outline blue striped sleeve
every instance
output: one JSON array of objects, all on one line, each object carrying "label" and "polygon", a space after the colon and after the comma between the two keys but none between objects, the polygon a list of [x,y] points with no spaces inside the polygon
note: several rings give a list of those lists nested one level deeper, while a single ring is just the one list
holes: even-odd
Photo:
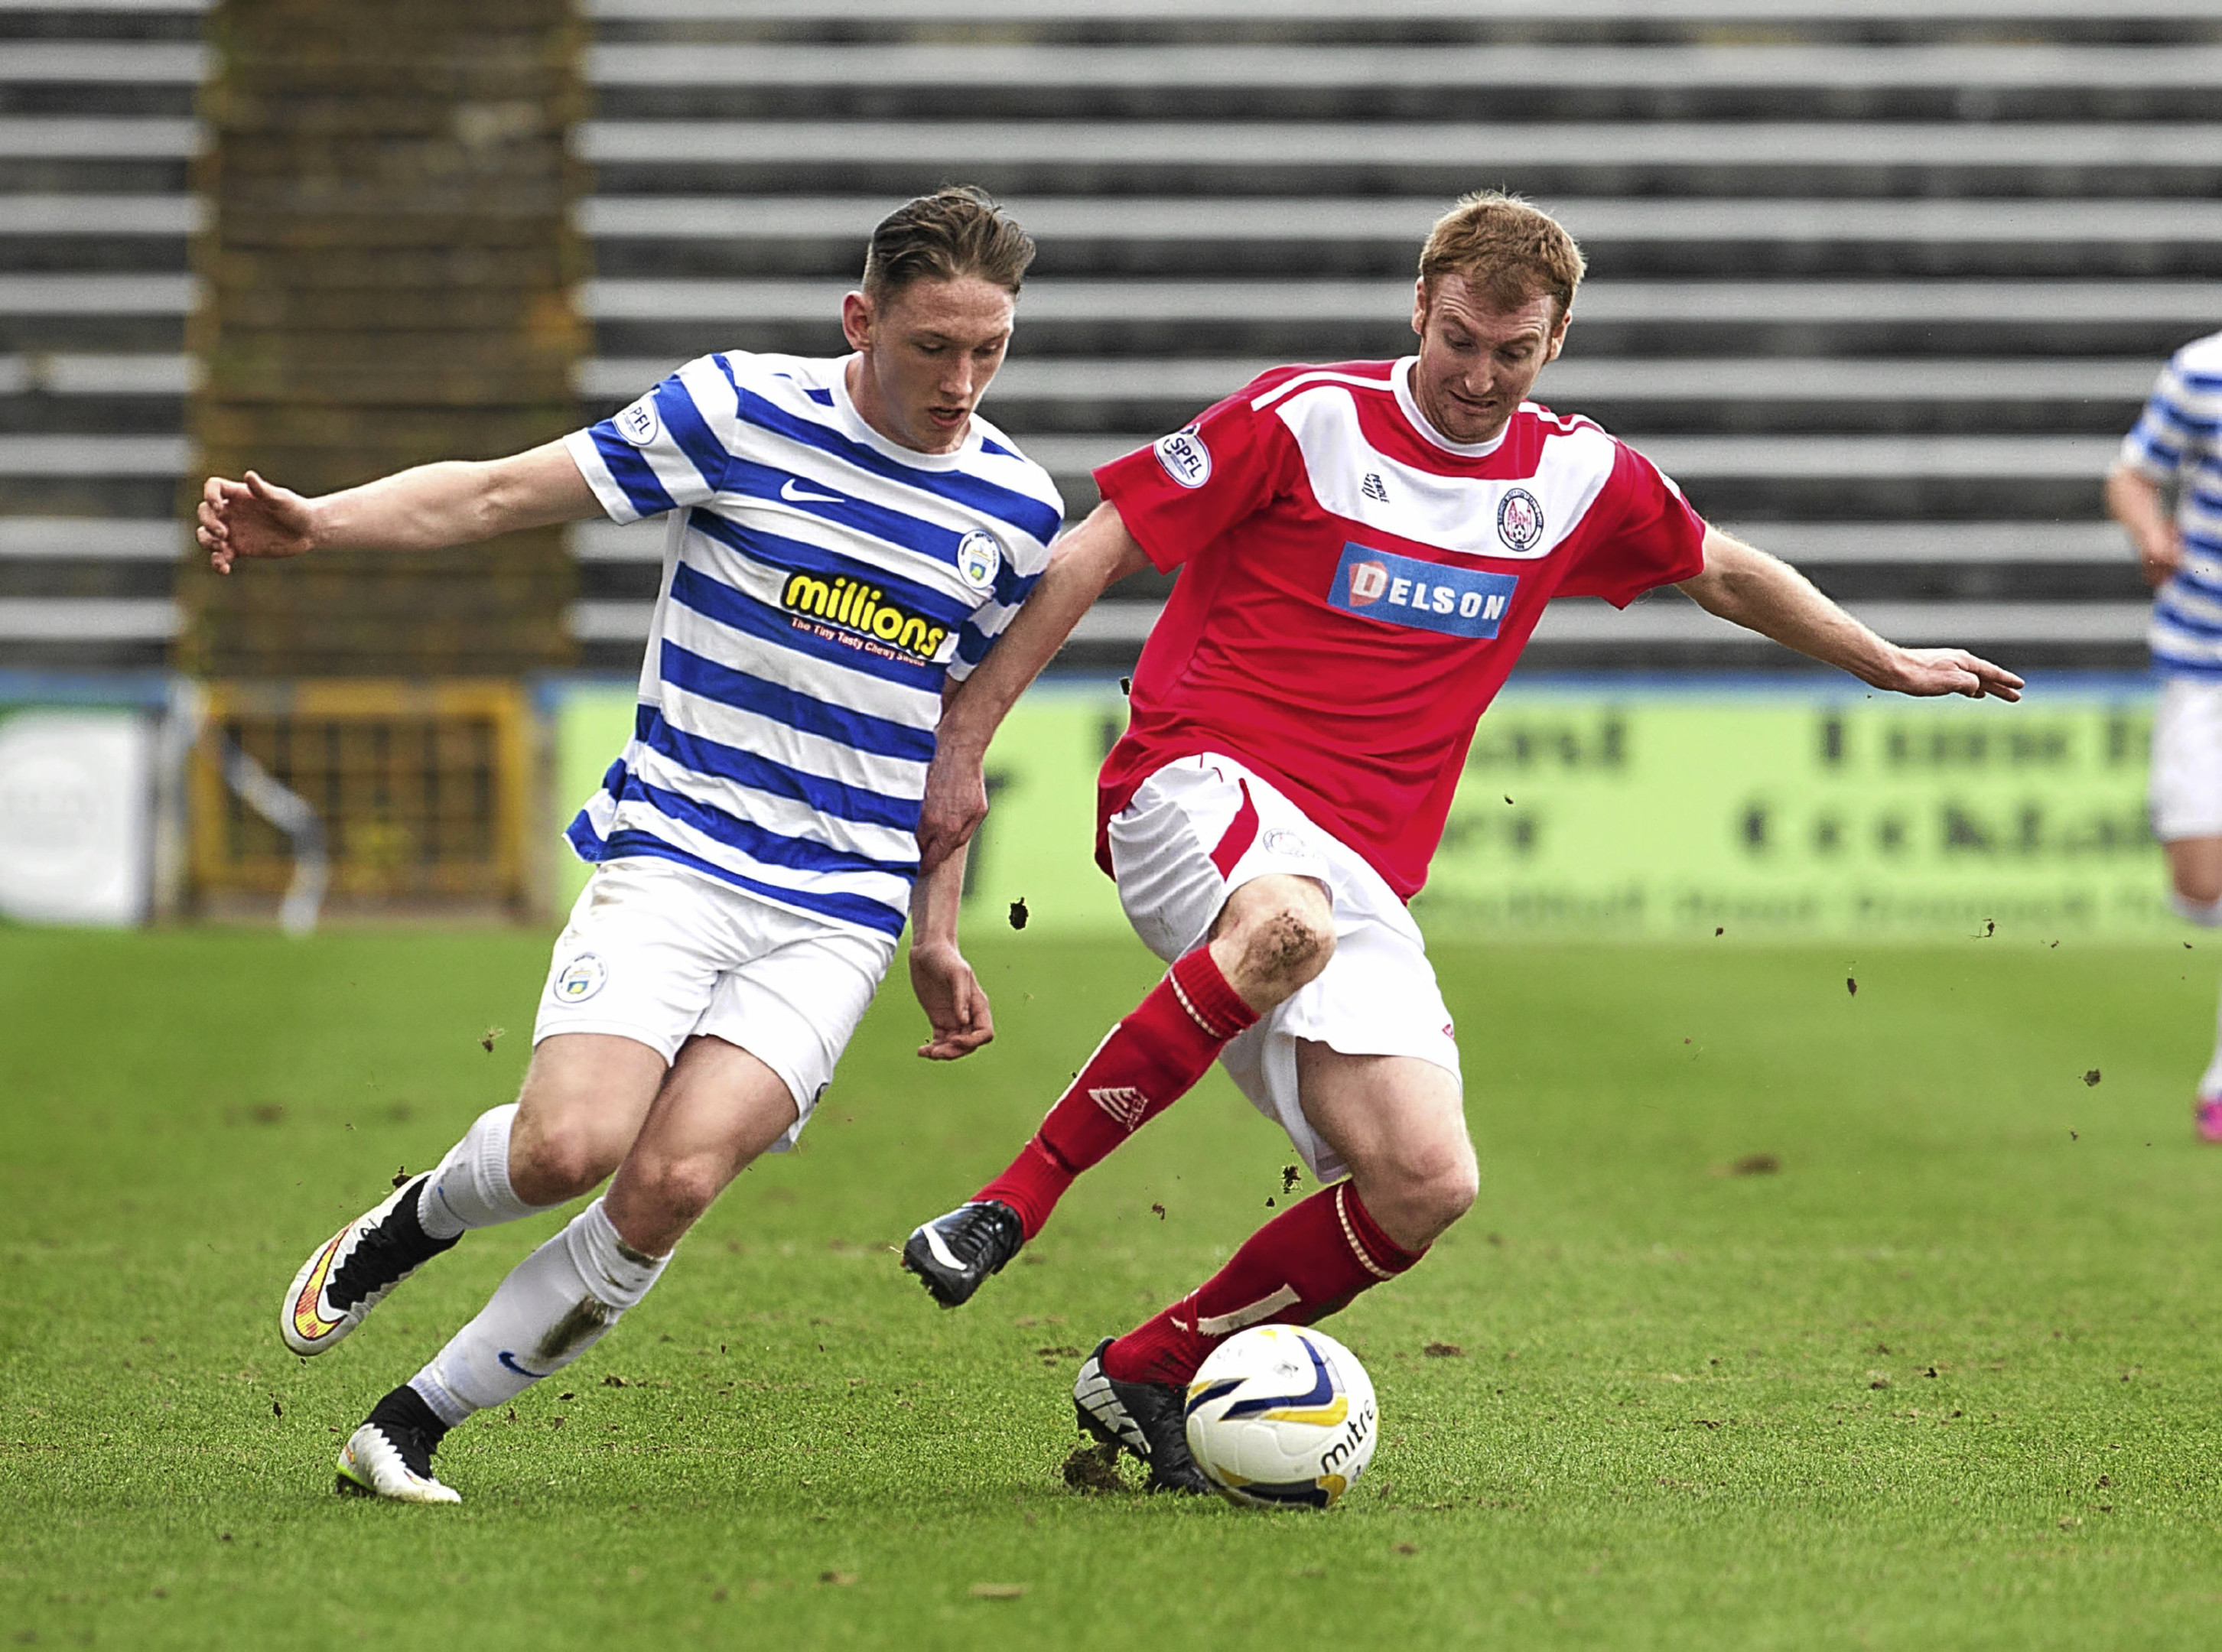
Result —
[{"label": "blue striped sleeve", "polygon": [[626,408],[591,427],[588,433],[600,458],[637,513],[644,517],[706,501],[720,491],[732,459],[699,407],[682,369],[663,380]]},{"label": "blue striped sleeve", "polygon": [[675,508],[676,503],[650,468],[640,451],[617,432],[612,421],[606,420],[590,429],[589,435],[598,453],[637,517],[655,516]]}]

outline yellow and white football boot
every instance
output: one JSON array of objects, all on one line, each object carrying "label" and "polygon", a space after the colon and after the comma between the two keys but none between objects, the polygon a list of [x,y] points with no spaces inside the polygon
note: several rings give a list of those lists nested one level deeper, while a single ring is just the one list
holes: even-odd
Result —
[{"label": "yellow and white football boot", "polygon": [[397,1424],[366,1422],[354,1433],[342,1450],[336,1464],[336,1492],[344,1496],[374,1497],[417,1504],[455,1504],[462,1501],[459,1493],[436,1479],[432,1471],[430,1450],[418,1431]]},{"label": "yellow and white football boot", "polygon": [[281,1305],[279,1330],[286,1347],[304,1358],[323,1353],[345,1338],[386,1296],[427,1260],[455,1244],[455,1239],[436,1240],[425,1234],[417,1217],[417,1194],[430,1177],[419,1175],[374,1208],[350,1222],[311,1255],[298,1271]]}]

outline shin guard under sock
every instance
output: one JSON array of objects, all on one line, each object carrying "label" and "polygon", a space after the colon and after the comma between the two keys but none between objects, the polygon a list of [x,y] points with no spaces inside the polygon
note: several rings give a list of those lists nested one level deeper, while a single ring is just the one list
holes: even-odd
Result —
[{"label": "shin guard under sock", "polygon": [[1384,1234],[1347,1180],[1321,1190],[1277,1216],[1252,1235],[1222,1269],[1200,1288],[1109,1346],[1102,1360],[1105,1372],[1120,1380],[1185,1385],[1214,1347],[1243,1328],[1265,1322],[1309,1324],[1338,1310],[1359,1293],[1409,1269],[1425,1253],[1405,1251]]},{"label": "shin guard under sock", "polygon": [[563,1368],[595,1344],[622,1315],[643,1298],[669,1259],[648,1257],[625,1244],[598,1200],[512,1270],[479,1315],[446,1345],[408,1385],[442,1421],[452,1428],[474,1412],[512,1398],[532,1383]]},{"label": "shin guard under sock", "polygon": [[508,1176],[511,1141],[518,1106],[512,1102],[483,1113],[431,1173],[417,1200],[417,1218],[428,1237],[451,1241],[468,1229],[521,1219],[544,1208],[525,1204],[514,1192]]},{"label": "shin guard under sock", "polygon": [[1002,1203],[1018,1214],[1026,1239],[1035,1236],[1076,1175],[1102,1160],[1143,1124],[1192,1088],[1229,1041],[1259,1018],[1227,982],[1206,945],[1184,954],[1137,1008],[1114,1027],[1009,1167],[973,1197]]}]

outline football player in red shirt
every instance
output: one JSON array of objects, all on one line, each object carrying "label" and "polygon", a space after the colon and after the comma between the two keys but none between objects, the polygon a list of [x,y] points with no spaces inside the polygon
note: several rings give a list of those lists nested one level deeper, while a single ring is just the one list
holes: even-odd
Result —
[{"label": "football player in red shirt", "polygon": [[1324,1187],[1260,1228],[1212,1279],[1085,1360],[1074,1394],[1082,1425],[1147,1463],[1152,1489],[1205,1490],[1183,1438],[1184,1385],[1220,1340],[1259,1322],[1311,1322],[1415,1264],[1477,1193],[1452,1022],[1405,902],[1424,882],[1476,726],[1553,595],[1599,595],[1617,605],[1670,582],[1709,610],[1887,690],[2017,700],[2021,679],[1961,650],[1897,648],[1850,617],[1787,565],[1707,525],[1652,463],[1585,419],[1557,416],[1525,398],[1563,342],[1584,261],[1563,228],[1528,204],[1492,192],[1464,199],[1434,227],[1420,258],[1411,359],[1272,369],[1182,430],[1096,472],[1103,504],[1065,540],[1026,607],[943,715],[919,834],[928,869],[964,841],[986,811],[981,762],[1001,719],[1107,586],[1147,564],[1183,571],[1132,680],[1130,725],[1101,772],[1098,853],[1139,935],[1171,966],[1165,978],[1110,1033],[1011,1165],[963,1206],[913,1233],[903,1259],[945,1307],[960,1304],[1039,1229],[1071,1180],[1191,1087],[1216,1058],[1259,1109],[1282,1124]]}]

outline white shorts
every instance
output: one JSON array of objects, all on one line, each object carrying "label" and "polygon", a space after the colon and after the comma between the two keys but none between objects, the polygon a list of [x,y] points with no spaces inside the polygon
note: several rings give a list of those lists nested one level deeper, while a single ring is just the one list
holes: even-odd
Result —
[{"label": "white shorts", "polygon": [[631,856],[597,865],[556,942],[534,1031],[534,1043],[556,1034],[587,1032],[626,1037],[654,1048],[668,1064],[691,1035],[713,1035],[755,1054],[784,1080],[797,1105],[799,1118],[774,1150],[790,1146],[806,1123],[893,958],[894,943],[769,903],[712,877],[656,857]]},{"label": "white shorts", "polygon": [[1315,1131],[1304,1114],[1297,1084],[1296,1044],[1315,1040],[1346,1054],[1413,1056],[1460,1074],[1453,1027],[1426,953],[1423,938],[1403,902],[1365,858],[1315,824],[1271,783],[1232,758],[1207,754],[1171,763],[1152,775],[1107,826],[1113,865],[1123,907],[1139,938],[1169,964],[1202,941],[1232,892],[1259,876],[1284,873],[1313,878],[1333,897],[1337,950],[1319,976],[1225,1048],[1221,1064],[1255,1107],[1285,1129],[1306,1164],[1321,1182],[1340,1178],[1347,1169]]},{"label": "white shorts", "polygon": [[2150,804],[2154,833],[2162,842],[2222,835],[2222,682],[2174,677],[2164,682],[2156,700],[2153,726],[2150,782]]}]

